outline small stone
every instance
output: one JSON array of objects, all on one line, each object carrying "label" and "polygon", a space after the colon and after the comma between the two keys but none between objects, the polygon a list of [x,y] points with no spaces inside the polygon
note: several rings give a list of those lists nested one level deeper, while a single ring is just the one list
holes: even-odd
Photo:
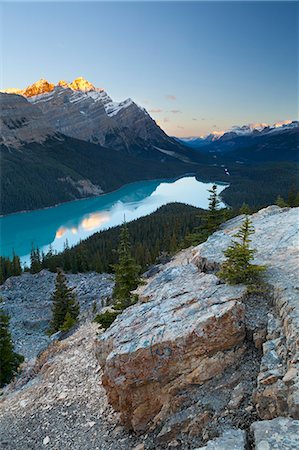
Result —
[{"label": "small stone", "polygon": [[58,398],[61,400],[62,399],[66,399],[68,395],[66,392],[61,392],[63,393],[60,393]]},{"label": "small stone", "polygon": [[251,412],[253,411],[254,407],[251,405],[250,405],[246,407],[245,410],[250,413]]},{"label": "small stone", "polygon": [[25,400],[21,400],[20,402],[20,406],[23,408],[27,405],[27,401]]},{"label": "small stone", "polygon": [[138,445],[134,447],[133,450],[144,450],[145,448],[144,444],[142,443],[138,444],[136,444]]},{"label": "small stone", "polygon": [[257,349],[262,349],[263,343],[265,342],[266,338],[267,331],[266,328],[263,328],[253,333],[253,340],[254,344]]},{"label": "small stone", "polygon": [[232,393],[230,401],[228,405],[229,408],[236,408],[240,405],[243,400],[245,395],[244,388],[241,384],[238,384],[234,389]]},{"label": "small stone", "polygon": [[97,423],[93,421],[89,422],[87,424],[89,428],[91,428]]},{"label": "small stone", "polygon": [[297,375],[297,369],[294,367],[293,367],[288,370],[283,378],[283,382],[286,384],[291,384],[296,377]]},{"label": "small stone", "polygon": [[270,447],[268,442],[266,441],[261,441],[259,444],[259,450],[270,450]]},{"label": "small stone", "polygon": [[176,447],[180,445],[178,441],[176,440],[172,440],[168,445],[168,447],[172,447],[170,448]]},{"label": "small stone", "polygon": [[50,440],[49,436],[46,436],[43,440],[43,444],[46,445],[50,442]]}]

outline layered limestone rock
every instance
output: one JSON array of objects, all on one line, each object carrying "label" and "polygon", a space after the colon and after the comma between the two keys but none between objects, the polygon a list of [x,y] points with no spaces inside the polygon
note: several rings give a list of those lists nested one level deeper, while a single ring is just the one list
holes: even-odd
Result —
[{"label": "layered limestone rock", "polygon": [[193,263],[182,266],[170,266],[154,278],[148,285],[140,296],[142,303],[126,310],[100,338],[97,347],[97,352],[100,362],[104,369],[103,382],[110,401],[114,408],[121,413],[123,422],[130,428],[137,430],[146,429],[150,423],[166,414],[177,392],[194,383],[201,384],[219,374],[241,356],[244,350],[242,346],[245,334],[244,321],[244,307],[240,301],[244,293],[244,287],[230,287],[219,283],[216,276],[200,273]]},{"label": "layered limestone rock", "polygon": [[[262,419],[270,419],[282,415],[290,415],[295,418],[299,418],[299,280],[298,276],[299,262],[299,208],[280,208],[276,206],[271,206],[258,212],[251,217],[255,228],[255,233],[252,237],[252,248],[256,248],[255,263],[267,266],[267,280],[274,289],[274,299],[275,317],[269,315],[266,342],[263,346],[263,356],[261,364],[261,372],[258,378],[258,386],[255,397],[258,413]],[[218,267],[224,259],[223,251],[231,242],[232,236],[245,218],[241,216],[225,223],[221,230],[215,233],[204,243],[194,249],[192,261],[202,270],[209,271]]]},{"label": "layered limestone rock", "polygon": [[43,116],[40,110],[37,106],[30,104],[26,99],[19,95],[0,93],[0,123],[1,133],[0,144],[10,147],[19,148],[25,143],[31,143],[33,142],[42,143],[55,134],[54,130]]},{"label": "layered limestone rock", "polygon": [[[182,252],[137,290],[140,302],[125,311],[99,339],[97,345],[97,354],[103,369],[103,381],[110,403],[121,415],[123,423],[135,430],[144,430],[178,409],[184,392],[198,385],[197,391],[204,395],[204,387],[213,379],[224,377],[220,384],[231,390],[230,400],[223,399],[223,407],[231,411],[237,411],[244,398],[244,370],[239,380],[231,375],[238,361],[245,360],[245,286],[229,286],[220,282],[214,272],[224,259],[223,251],[230,243],[233,235],[242,223],[244,215],[226,223],[219,232],[214,233],[206,242],[195,248]],[[297,417],[298,393],[298,303],[298,278],[298,209],[281,208],[273,206],[260,211],[251,217],[256,231],[252,238],[252,247],[257,249],[256,263],[267,265],[266,279],[275,289],[275,315],[269,314],[267,329],[256,329],[247,348],[263,349],[264,355],[262,359],[257,389],[254,398],[260,418],[270,418],[282,415]],[[190,418],[186,411],[186,417],[168,421],[160,433],[159,437],[171,436],[178,422],[183,421],[189,431]],[[259,310],[262,315],[264,304],[253,306],[257,310],[253,320],[259,322]],[[203,414],[197,417],[209,416],[209,410],[203,410]],[[245,415],[252,411],[253,405],[244,410]],[[267,317],[267,309],[263,314]]]}]

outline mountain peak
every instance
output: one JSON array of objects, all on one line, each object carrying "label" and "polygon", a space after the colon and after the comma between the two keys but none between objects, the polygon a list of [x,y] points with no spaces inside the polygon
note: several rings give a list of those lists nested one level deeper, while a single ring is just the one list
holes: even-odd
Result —
[{"label": "mountain peak", "polygon": [[103,92],[105,90],[102,88],[97,88],[91,83],[83,77],[78,77],[70,83],[64,80],[60,80],[57,84],[49,83],[46,79],[42,78],[36,82],[24,89],[9,88],[1,91],[1,92],[18,94],[27,97],[32,97],[38,95],[47,93],[53,91],[55,87],[71,88],[74,91],[79,91],[87,93],[93,91],[99,92]]},{"label": "mountain peak", "polygon": [[82,77],[77,77],[73,82],[68,85],[72,90],[79,90],[85,92],[91,91],[95,91],[96,89],[94,85],[84,78]]},{"label": "mountain peak", "polygon": [[51,92],[55,87],[55,85],[42,78],[35,83],[29,86],[23,91],[23,95],[27,97],[30,97],[48,92]]},{"label": "mountain peak", "polygon": [[66,88],[70,85],[64,80],[59,80],[58,84],[57,82],[57,86],[58,86]]}]

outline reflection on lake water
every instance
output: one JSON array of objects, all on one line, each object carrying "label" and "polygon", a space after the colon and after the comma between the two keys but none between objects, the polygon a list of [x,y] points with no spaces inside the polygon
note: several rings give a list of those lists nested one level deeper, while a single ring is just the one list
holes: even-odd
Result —
[{"label": "reflection on lake water", "polygon": [[[127,222],[149,214],[161,206],[173,202],[180,202],[204,208],[208,206],[208,194],[207,190],[211,188],[212,184],[199,182],[193,175],[175,180],[145,181],[127,185],[117,191],[94,198],[65,203],[52,208],[22,213],[18,213],[0,218],[1,242],[1,255],[11,256],[13,251],[21,257],[23,263],[29,261],[29,255],[32,245],[38,246],[40,250],[46,252],[51,244],[56,251],[62,251],[66,241],[72,246],[96,232],[122,223],[125,217]],[[219,185],[218,192],[222,191],[226,186]]]}]

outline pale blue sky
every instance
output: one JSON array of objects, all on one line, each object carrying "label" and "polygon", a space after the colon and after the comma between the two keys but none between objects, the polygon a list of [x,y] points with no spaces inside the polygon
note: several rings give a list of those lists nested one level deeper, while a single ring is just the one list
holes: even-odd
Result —
[{"label": "pale blue sky", "polygon": [[2,87],[24,87],[42,77],[56,83],[59,79],[72,80],[81,75],[99,87],[104,87],[113,99],[118,100],[130,97],[146,108],[168,134],[184,136],[203,134],[212,130],[227,129],[233,125],[256,122],[272,122],[297,118],[298,50],[298,3],[294,2],[95,2],[28,2],[17,3],[9,2],[2,4]]}]

